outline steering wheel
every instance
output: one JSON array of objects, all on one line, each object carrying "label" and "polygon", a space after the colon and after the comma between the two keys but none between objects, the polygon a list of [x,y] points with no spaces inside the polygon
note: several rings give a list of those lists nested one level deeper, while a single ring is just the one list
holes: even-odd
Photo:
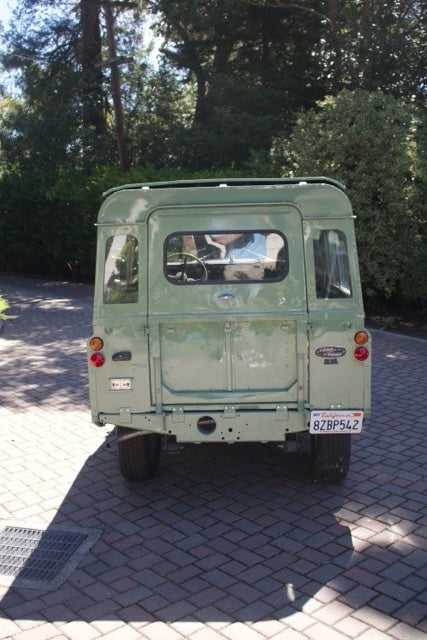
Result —
[{"label": "steering wheel", "polygon": [[[169,277],[182,281],[204,281],[208,279],[208,273],[205,265],[202,260],[190,253],[182,252],[183,253],[178,253],[168,256],[168,262],[176,260],[181,264],[179,266],[180,270],[174,275],[169,275]],[[190,274],[196,277],[190,277],[187,272],[189,268],[191,269]]]}]

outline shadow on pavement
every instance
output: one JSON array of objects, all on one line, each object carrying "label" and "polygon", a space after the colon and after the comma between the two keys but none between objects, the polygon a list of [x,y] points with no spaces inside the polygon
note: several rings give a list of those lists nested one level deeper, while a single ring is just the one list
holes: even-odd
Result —
[{"label": "shadow on pavement", "polygon": [[[163,455],[159,476],[142,485],[125,482],[119,474],[113,434],[108,434],[103,444],[86,460],[49,526],[73,526],[101,530],[101,537],[62,586],[46,591],[9,587],[0,604],[3,618],[64,623],[76,621],[120,621],[124,623],[181,622],[226,625],[232,622],[281,621],[300,632],[317,621],[329,624],[366,606],[369,610],[416,626],[425,610],[422,538],[422,510],[426,500],[422,490],[425,432],[425,418],[420,408],[425,397],[425,345],[388,336],[375,337],[374,414],[365,432],[354,439],[353,459],[348,479],[340,486],[318,486],[309,480],[308,453],[288,454],[271,445],[236,445],[186,446],[179,455]],[[83,344],[90,333],[91,288],[7,278],[2,277],[2,292],[13,305],[1,342],[3,363],[7,359],[7,373],[0,388],[0,405],[27,415],[45,403],[54,423],[59,411],[80,408],[88,415],[86,363]],[[72,447],[78,447],[88,425],[82,425],[82,435],[71,432]],[[38,430],[35,447],[46,431]]]},{"label": "shadow on pavement", "polygon": [[[340,524],[333,515],[343,504],[345,488],[314,485],[309,482],[308,454],[285,454],[271,445],[224,445],[188,446],[178,455],[163,454],[160,475],[145,484],[128,483],[118,474],[114,438],[111,433],[103,445],[90,457],[71,487],[51,525],[66,525],[102,529],[101,538],[66,582],[53,592],[11,587],[0,604],[3,615],[11,619],[28,618],[44,621],[103,620],[121,620],[125,623],[151,621],[249,622],[261,620],[285,620],[303,610],[308,601],[315,595],[320,605],[350,590],[351,581],[341,575],[353,562],[354,551],[349,528]],[[361,605],[357,600],[351,606]]]}]

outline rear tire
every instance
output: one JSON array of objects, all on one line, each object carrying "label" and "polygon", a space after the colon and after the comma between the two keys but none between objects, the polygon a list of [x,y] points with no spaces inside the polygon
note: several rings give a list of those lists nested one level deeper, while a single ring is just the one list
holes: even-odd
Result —
[{"label": "rear tire", "polygon": [[[142,481],[150,479],[157,473],[160,459],[161,441],[161,436],[153,433],[147,434],[139,434],[138,431],[125,427],[117,426],[117,433],[119,440],[117,445],[120,471],[124,478],[131,481]],[[120,441],[120,438],[132,435],[136,436]]]},{"label": "rear tire", "polygon": [[315,480],[333,483],[338,483],[345,479],[349,469],[351,449],[351,434],[336,434],[326,435],[311,435],[311,442],[312,466]]}]

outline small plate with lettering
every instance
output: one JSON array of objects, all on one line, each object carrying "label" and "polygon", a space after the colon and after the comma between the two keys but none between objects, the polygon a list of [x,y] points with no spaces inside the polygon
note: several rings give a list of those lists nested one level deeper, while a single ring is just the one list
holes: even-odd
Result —
[{"label": "small plate with lettering", "polygon": [[328,434],[347,433],[352,434],[361,432],[363,423],[363,411],[339,410],[319,410],[311,412],[310,419],[310,425],[309,432],[312,434]]}]

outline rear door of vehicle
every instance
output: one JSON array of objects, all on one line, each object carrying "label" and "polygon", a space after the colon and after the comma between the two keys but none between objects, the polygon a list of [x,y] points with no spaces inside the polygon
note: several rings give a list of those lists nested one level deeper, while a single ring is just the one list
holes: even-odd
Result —
[{"label": "rear door of vehicle", "polygon": [[358,331],[365,331],[362,294],[360,283],[354,229],[352,219],[330,219],[306,221],[305,226],[306,255],[310,326],[309,339],[309,357],[310,367],[309,398],[312,409],[368,409],[370,405],[370,377],[371,357],[361,361],[353,355],[357,347],[355,336]]},{"label": "rear door of vehicle", "polygon": [[[267,205],[237,205],[158,209],[151,214],[148,225],[149,292],[148,311],[152,404],[190,406],[198,405],[221,406],[231,404],[264,406],[280,403],[303,408],[306,385],[306,341],[307,314],[301,217],[298,209],[292,206],[271,204]],[[227,235],[234,236],[235,255],[248,239],[258,253],[255,259],[244,259],[232,264],[217,240]],[[263,244],[264,248],[260,255],[258,240]]]}]

